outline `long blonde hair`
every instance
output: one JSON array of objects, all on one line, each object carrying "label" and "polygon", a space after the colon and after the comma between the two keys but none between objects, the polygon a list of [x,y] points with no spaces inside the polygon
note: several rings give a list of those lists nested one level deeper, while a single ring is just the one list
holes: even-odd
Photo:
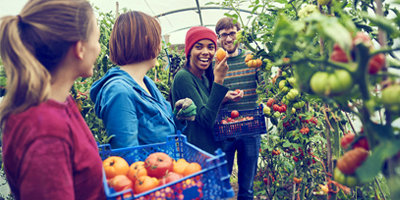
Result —
[{"label": "long blonde hair", "polygon": [[71,45],[79,41],[87,41],[89,34],[90,34],[93,15],[93,11],[91,5],[85,0],[30,0],[24,7],[20,14],[16,16],[5,16],[0,19],[0,48],[0,54],[7,77],[6,94],[0,104],[0,124],[3,125],[11,113],[18,113],[47,100],[50,93],[50,89],[51,73],[57,70],[58,65],[65,57]]}]

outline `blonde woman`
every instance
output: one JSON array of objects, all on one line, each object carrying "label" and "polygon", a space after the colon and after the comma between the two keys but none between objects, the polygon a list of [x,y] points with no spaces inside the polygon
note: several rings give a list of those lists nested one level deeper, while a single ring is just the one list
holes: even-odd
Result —
[{"label": "blonde woman", "polygon": [[86,124],[69,93],[70,89],[78,77],[92,77],[94,63],[100,52],[99,39],[99,28],[91,6],[86,0],[31,0],[25,6],[19,15],[2,17],[0,23],[0,55],[3,61],[7,79],[7,92],[0,105],[0,119],[3,130],[3,157],[5,173],[12,192],[16,199],[80,199],[84,200],[93,199],[106,199],[102,183],[102,162],[98,154],[97,146],[92,134]]}]

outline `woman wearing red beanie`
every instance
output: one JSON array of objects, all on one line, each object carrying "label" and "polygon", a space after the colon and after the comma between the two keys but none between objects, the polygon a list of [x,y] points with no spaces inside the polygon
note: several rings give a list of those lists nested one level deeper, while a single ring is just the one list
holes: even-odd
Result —
[{"label": "woman wearing red beanie", "polygon": [[198,147],[212,154],[219,148],[223,149],[223,143],[215,141],[213,135],[213,126],[220,107],[229,88],[223,86],[223,82],[229,68],[226,62],[227,56],[220,62],[216,59],[216,65],[213,70],[212,61],[216,52],[217,42],[217,35],[210,29],[202,26],[193,27],[187,32],[185,42],[186,65],[176,73],[171,89],[171,98],[173,105],[178,100],[184,98],[188,98],[192,99],[197,107],[197,114],[194,122],[189,122],[184,134],[187,135],[188,141]]}]

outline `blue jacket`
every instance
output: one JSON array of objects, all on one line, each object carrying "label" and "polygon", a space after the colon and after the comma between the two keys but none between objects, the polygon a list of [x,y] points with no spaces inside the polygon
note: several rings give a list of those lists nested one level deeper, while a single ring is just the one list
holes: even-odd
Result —
[{"label": "blue jacket", "polygon": [[174,117],[170,103],[164,98],[154,83],[149,77],[145,76],[144,81],[150,93],[146,92],[128,73],[116,67],[111,69],[99,80],[92,85],[90,92],[90,97],[95,104],[95,113],[99,118],[103,120],[108,136],[114,136],[110,141],[112,148],[120,148],[161,142],[165,142],[167,135],[175,134],[177,130],[184,131],[186,124],[186,120],[184,125]]}]

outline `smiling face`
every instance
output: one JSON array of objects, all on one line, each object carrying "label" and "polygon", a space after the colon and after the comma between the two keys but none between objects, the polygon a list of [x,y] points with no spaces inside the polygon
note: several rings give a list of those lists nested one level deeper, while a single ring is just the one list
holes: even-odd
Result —
[{"label": "smiling face", "polygon": [[239,43],[236,43],[234,46],[234,42],[236,38],[237,28],[236,26],[233,26],[233,28],[225,29],[220,30],[218,34],[220,36],[218,40],[219,40],[220,43],[222,48],[228,52],[230,54],[234,53],[237,50]]},{"label": "smiling face", "polygon": [[194,45],[191,50],[190,55],[190,71],[198,77],[202,77],[201,76],[206,69],[211,65],[216,49],[215,45],[211,40],[207,39],[203,39],[194,44]]}]

